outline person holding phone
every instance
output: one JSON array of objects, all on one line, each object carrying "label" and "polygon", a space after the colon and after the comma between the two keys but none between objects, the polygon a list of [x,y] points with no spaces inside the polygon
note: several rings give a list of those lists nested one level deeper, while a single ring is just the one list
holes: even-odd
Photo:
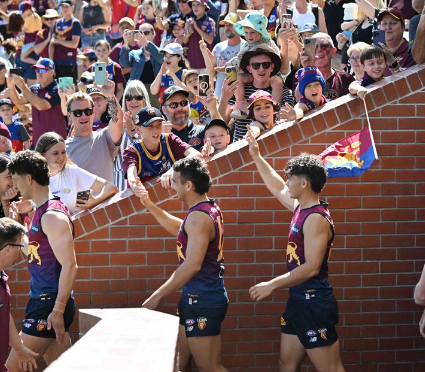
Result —
[{"label": "person holding phone", "polygon": [[[49,181],[49,188],[52,194],[59,197],[65,204],[72,215],[79,211],[90,209],[101,203],[118,192],[118,188],[113,184],[71,163],[66,153],[65,140],[59,135],[53,132],[49,132],[42,135],[38,141],[35,150],[41,154],[46,159],[49,169],[50,180]],[[87,199],[80,199],[77,197],[80,191],[88,191]]]}]

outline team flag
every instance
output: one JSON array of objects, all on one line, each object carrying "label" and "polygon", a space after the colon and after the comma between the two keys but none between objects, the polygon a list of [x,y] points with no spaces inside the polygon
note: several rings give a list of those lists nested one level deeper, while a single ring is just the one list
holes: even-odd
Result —
[{"label": "team flag", "polygon": [[328,171],[328,178],[347,177],[355,177],[360,175],[367,171],[373,163],[378,157],[373,137],[369,125],[362,130],[343,139],[335,143],[322,152],[319,156],[323,161]]}]

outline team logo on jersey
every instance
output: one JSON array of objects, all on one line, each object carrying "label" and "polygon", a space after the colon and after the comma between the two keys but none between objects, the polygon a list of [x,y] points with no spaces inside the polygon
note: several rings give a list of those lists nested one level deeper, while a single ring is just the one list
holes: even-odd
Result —
[{"label": "team logo on jersey", "polygon": [[186,323],[185,321],[186,325],[188,325],[189,326],[194,324],[195,322],[195,320],[193,319],[186,319]]},{"label": "team logo on jersey", "polygon": [[201,317],[197,319],[198,325],[198,327],[201,331],[205,329],[207,324],[207,318],[203,317]]},{"label": "team logo on jersey", "polygon": [[37,326],[37,331],[39,332],[44,331],[47,327],[47,322],[44,320],[39,320]]},{"label": "team logo on jersey", "polygon": [[188,331],[186,332],[191,332],[193,330],[193,326],[188,326],[186,330]]},{"label": "team logo on jersey", "polygon": [[282,316],[281,319],[281,326],[285,326],[286,324],[286,322],[284,318]]},{"label": "team logo on jersey", "polygon": [[28,259],[29,257],[28,263],[32,263],[34,259],[34,258],[38,261],[37,264],[37,265],[41,265],[41,259],[38,253],[38,248],[40,247],[39,243],[35,242],[36,241],[32,241],[28,243]]},{"label": "team logo on jersey", "polygon": [[154,116],[155,116],[155,110],[152,108],[148,108],[146,111],[149,115]]},{"label": "team logo on jersey", "polygon": [[323,329],[319,329],[318,332],[319,332],[321,337],[323,340],[327,340],[327,334],[326,336],[327,329],[325,328],[321,328]]},{"label": "team logo on jersey", "polygon": [[273,23],[276,22],[276,16],[275,15],[271,15],[269,19],[269,23]]},{"label": "team logo on jersey", "polygon": [[310,330],[306,332],[307,336],[312,337],[317,335],[316,331],[312,330]]},{"label": "team logo on jersey", "polygon": [[286,254],[287,256],[287,262],[290,263],[294,260],[298,261],[297,262],[297,266],[300,266],[301,264],[300,259],[297,253],[296,254],[297,246],[296,244],[292,242],[288,242]]},{"label": "team logo on jersey", "polygon": [[192,137],[189,142],[190,147],[191,146],[195,146],[200,145],[202,141],[201,139],[196,137]]},{"label": "team logo on jersey", "polygon": [[294,225],[290,228],[292,229],[290,230],[296,234],[298,234],[299,230],[299,227],[295,225]]},{"label": "team logo on jersey", "polygon": [[33,232],[38,233],[39,229],[39,227],[37,225],[33,224],[32,224],[31,228],[31,232],[32,230]]},{"label": "team logo on jersey", "polygon": [[309,342],[312,343],[316,342],[317,341],[317,337],[310,337],[310,338]]}]

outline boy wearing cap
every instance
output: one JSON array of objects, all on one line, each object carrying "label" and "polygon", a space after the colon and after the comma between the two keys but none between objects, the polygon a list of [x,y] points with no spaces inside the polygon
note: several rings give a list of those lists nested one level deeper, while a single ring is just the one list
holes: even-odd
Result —
[{"label": "boy wearing cap", "polygon": [[287,110],[282,108],[281,117],[289,121],[292,120],[298,120],[302,118],[305,112],[318,108],[326,104],[327,100],[323,93],[326,88],[326,83],[320,71],[315,67],[305,67],[307,68],[300,69],[297,74],[298,75],[299,83],[298,87],[301,97],[293,109],[289,104],[286,104]]},{"label": "boy wearing cap", "polygon": [[13,105],[10,99],[0,99],[0,115],[4,123],[7,127],[11,135],[12,149],[13,152],[16,153],[24,149],[30,149],[30,138],[28,133],[24,125],[19,121],[13,118]]},{"label": "boy wearing cap", "polygon": [[162,134],[162,125],[165,120],[159,110],[153,107],[146,107],[141,109],[135,118],[135,128],[140,140],[136,141],[124,151],[122,168],[132,188],[139,178],[142,182],[158,175],[162,175],[161,182],[168,180],[171,172],[169,171],[174,163],[178,160],[188,156],[200,156],[200,153],[182,141],[177,136],[172,133]]},{"label": "boy wearing cap", "polygon": [[55,61],[57,77],[73,77],[75,82],[78,80],[77,57],[77,51],[82,31],[82,26],[79,20],[73,16],[74,3],[70,0],[63,0],[60,5],[61,11],[63,18],[61,18],[57,21],[53,31],[53,35],[49,47],[49,57]]},{"label": "boy wearing cap", "polygon": [[227,125],[223,120],[219,119],[214,119],[209,122],[205,127],[205,141],[209,139],[211,143],[211,145],[214,149],[214,154],[220,153],[226,149],[229,144],[231,140],[229,132],[229,129]]},{"label": "boy wearing cap", "polygon": [[[55,74],[55,65],[52,60],[45,58],[40,58],[36,64],[31,67],[36,73],[38,83],[28,87],[22,77],[14,74],[8,77],[7,82],[12,102],[18,105],[23,105],[30,102],[32,109],[32,120],[33,136],[32,140],[35,145],[39,137],[43,134],[50,131],[54,131],[66,139],[67,133],[66,122],[61,110],[60,99],[58,92],[58,83],[54,80]],[[20,89],[23,94],[18,94],[16,87]]]}]

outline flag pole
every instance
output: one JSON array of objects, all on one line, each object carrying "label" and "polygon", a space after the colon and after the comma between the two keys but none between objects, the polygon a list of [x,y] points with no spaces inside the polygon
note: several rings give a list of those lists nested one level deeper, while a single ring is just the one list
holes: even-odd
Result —
[{"label": "flag pole", "polygon": [[366,95],[362,100],[364,105],[367,121],[372,145],[376,161],[377,160],[379,159],[377,152],[373,135],[370,123],[369,115],[368,114],[368,110],[366,104],[366,99],[365,101]]}]

